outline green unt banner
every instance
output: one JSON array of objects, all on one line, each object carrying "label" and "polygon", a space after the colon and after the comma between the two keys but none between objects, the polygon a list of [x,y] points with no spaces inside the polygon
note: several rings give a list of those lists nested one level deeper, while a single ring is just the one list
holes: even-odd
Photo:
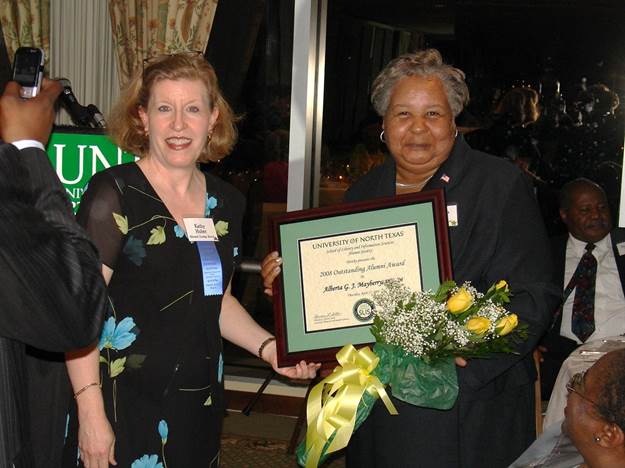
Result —
[{"label": "green unt banner", "polygon": [[135,156],[122,150],[112,143],[108,137],[100,133],[80,133],[60,131],[54,131],[51,135],[47,148],[49,158],[61,182],[65,187],[73,206],[74,212],[76,212],[82,195],[88,182],[95,173],[111,166],[134,161]]}]

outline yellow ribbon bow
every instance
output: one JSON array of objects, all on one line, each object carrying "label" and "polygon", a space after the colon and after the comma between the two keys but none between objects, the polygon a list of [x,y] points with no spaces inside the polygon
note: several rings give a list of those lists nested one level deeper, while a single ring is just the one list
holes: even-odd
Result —
[{"label": "yellow ribbon bow", "polygon": [[334,369],[333,373],[317,384],[310,392],[307,404],[306,468],[312,468],[317,467],[327,441],[335,435],[326,452],[328,454],[339,450],[347,446],[354,429],[358,405],[365,391],[374,396],[381,398],[390,414],[396,415],[397,411],[379,379],[371,373],[378,364],[379,358],[368,346],[358,350],[351,345],[346,345],[336,355],[339,366]]}]

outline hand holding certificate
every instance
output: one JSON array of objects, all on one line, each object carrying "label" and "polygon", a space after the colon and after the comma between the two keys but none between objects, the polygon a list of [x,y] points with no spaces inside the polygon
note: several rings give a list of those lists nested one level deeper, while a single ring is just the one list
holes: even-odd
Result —
[{"label": "hand holding certificate", "polygon": [[[369,330],[373,317],[373,295],[382,289],[389,280],[399,280],[414,291],[437,288],[441,282],[451,277],[445,204],[442,191],[437,190],[369,202],[350,203],[335,207],[288,213],[272,220],[273,247],[281,252],[283,274],[273,283],[274,309],[279,365],[291,364],[303,359],[314,361],[332,361],[337,349],[348,343],[358,344],[372,343],[374,339]],[[273,256],[263,262],[264,277],[275,276],[279,271]]]}]

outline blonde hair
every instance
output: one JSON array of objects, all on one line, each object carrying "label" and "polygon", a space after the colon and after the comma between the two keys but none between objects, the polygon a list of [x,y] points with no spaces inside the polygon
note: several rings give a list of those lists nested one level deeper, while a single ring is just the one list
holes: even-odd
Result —
[{"label": "blonde hair", "polygon": [[212,131],[212,138],[208,138],[204,149],[198,158],[198,162],[218,161],[231,152],[237,138],[235,123],[237,119],[222,95],[214,69],[200,54],[185,52],[175,54],[158,56],[144,63],[144,69],[134,75],[125,88],[109,117],[108,133],[114,142],[125,151],[129,152],[141,157],[146,156],[149,146],[149,138],[145,131],[143,123],[139,114],[139,109],[147,109],[148,104],[154,85],[161,80],[199,80],[207,87],[211,109],[218,108],[219,114]]},{"label": "blonde hair", "polygon": [[410,76],[420,76],[424,77],[435,76],[441,80],[451,109],[455,118],[469,101],[469,91],[465,81],[465,74],[461,70],[444,63],[440,52],[435,49],[427,49],[412,53],[404,54],[392,60],[378,75],[372,84],[371,101],[378,115],[384,116],[388,107],[393,88],[403,78]]}]

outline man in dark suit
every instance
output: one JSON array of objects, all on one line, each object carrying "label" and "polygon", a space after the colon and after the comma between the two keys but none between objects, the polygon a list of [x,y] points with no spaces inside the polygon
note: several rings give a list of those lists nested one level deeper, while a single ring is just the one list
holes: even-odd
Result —
[{"label": "man in dark suit", "polygon": [[[564,291],[563,303],[555,312],[553,326],[543,341],[544,351],[541,369],[543,398],[548,398],[562,363],[571,352],[584,342],[625,333],[625,229],[613,228],[610,211],[605,192],[599,185],[587,179],[576,179],[562,187],[560,202],[560,214],[569,234],[552,239],[555,279]],[[579,279],[583,272],[584,257],[591,259],[594,276],[589,282],[593,289],[588,297],[590,312],[585,311],[578,320],[574,310],[584,299],[579,297]],[[588,323],[579,324],[586,319]]]},{"label": "man in dark suit", "polygon": [[[47,359],[46,352],[64,352],[89,345],[96,340],[100,332],[106,295],[96,250],[75,222],[66,194],[49,162],[43,146],[49,137],[54,115],[54,103],[62,88],[57,82],[45,80],[38,97],[26,100],[20,98],[18,83],[9,82],[0,100],[0,139],[6,143],[0,143],[0,468],[18,468],[36,466],[60,466],[58,456],[63,443],[66,407],[70,396],[63,362],[54,362]],[[45,408],[44,415],[33,409],[36,400],[38,408]]]}]

